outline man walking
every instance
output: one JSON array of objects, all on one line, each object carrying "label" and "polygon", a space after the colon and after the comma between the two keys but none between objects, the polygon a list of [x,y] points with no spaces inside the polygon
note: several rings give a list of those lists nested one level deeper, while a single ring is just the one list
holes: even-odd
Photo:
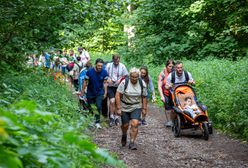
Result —
[{"label": "man walking", "polygon": [[89,108],[90,112],[92,112],[92,104],[96,104],[98,114],[95,114],[95,118],[96,128],[101,128],[100,121],[100,115],[102,112],[102,103],[103,99],[107,96],[107,80],[108,78],[107,71],[102,68],[103,66],[104,61],[102,59],[98,58],[95,63],[95,67],[94,68],[90,68],[86,73],[85,81],[84,82],[82,91],[82,95],[84,95],[86,86],[87,86],[87,93],[86,95],[88,103],[90,107]]},{"label": "man walking", "polygon": [[113,62],[107,64],[106,69],[108,73],[108,96],[110,103],[109,105],[110,119],[109,125],[112,127],[114,124],[119,125],[119,119],[117,115],[116,116],[116,111],[115,96],[117,88],[118,87],[121,80],[124,76],[128,75],[128,72],[124,64],[120,63],[120,56],[116,54],[112,56],[112,60]]}]

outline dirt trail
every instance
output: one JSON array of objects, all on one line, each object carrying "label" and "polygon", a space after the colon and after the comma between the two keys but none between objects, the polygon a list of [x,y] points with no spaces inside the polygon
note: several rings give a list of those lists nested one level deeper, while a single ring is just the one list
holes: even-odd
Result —
[{"label": "dirt trail", "polygon": [[99,146],[117,154],[121,160],[123,160],[129,168],[155,168],[166,167],[170,168],[187,167],[193,168],[194,167],[199,167],[236,168],[241,168],[248,167],[248,144],[239,142],[239,141],[231,139],[214,131],[214,134],[210,135],[209,141],[202,140],[201,136],[193,135],[192,132],[184,131],[182,136],[178,138],[174,137],[170,129],[163,126],[163,123],[165,119],[162,109],[153,106],[149,106],[148,116],[147,118],[148,126],[139,126],[139,132],[136,143],[137,143],[138,150],[134,151],[129,150],[127,146],[122,148],[120,142],[121,132],[119,127],[104,128],[96,132],[95,137],[95,143]]}]

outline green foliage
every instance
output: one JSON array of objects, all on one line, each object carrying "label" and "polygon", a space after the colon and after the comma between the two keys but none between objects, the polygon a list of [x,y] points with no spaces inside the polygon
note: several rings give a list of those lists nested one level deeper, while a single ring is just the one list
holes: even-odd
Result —
[{"label": "green foliage", "polygon": [[161,61],[169,58],[180,59],[184,58],[196,60],[201,60],[207,57],[226,58],[231,60],[235,60],[241,57],[245,57],[247,52],[248,46],[247,40],[248,35],[247,18],[248,1],[228,0],[196,0],[186,1],[180,0],[176,1],[172,0],[167,1],[159,0],[139,0],[138,8],[132,12],[132,14],[126,16],[126,20],[128,20],[131,25],[135,26],[135,36],[130,41],[132,45],[127,49],[123,48],[126,59],[129,63],[137,62],[143,64],[146,60],[160,65]]},{"label": "green foliage", "polygon": [[114,167],[124,167],[123,163],[117,160],[106,151],[99,148],[91,142],[91,138],[84,133],[90,131],[88,127],[91,118],[84,118],[78,111],[77,101],[64,84],[54,82],[50,76],[45,77],[42,72],[33,71],[22,73],[13,73],[5,74],[0,82],[0,95],[1,99],[0,118],[0,167],[87,167],[101,167],[102,164],[108,164]]}]

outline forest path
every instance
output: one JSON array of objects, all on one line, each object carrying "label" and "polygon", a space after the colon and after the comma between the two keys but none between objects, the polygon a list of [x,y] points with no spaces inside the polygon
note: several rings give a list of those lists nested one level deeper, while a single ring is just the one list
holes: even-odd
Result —
[{"label": "forest path", "polygon": [[163,109],[149,104],[149,109],[147,119],[148,126],[140,126],[138,136],[136,142],[138,150],[133,151],[128,149],[128,145],[125,147],[121,147],[121,132],[120,127],[115,126],[111,128],[105,127],[95,133],[94,138],[95,143],[99,146],[117,154],[119,159],[123,160],[128,167],[129,168],[155,168],[166,167],[170,168],[187,167],[201,167],[238,168],[248,167],[248,144],[230,138],[224,135],[220,134],[214,130],[214,133],[210,136],[208,141],[204,140],[201,136],[197,136],[198,132],[194,133],[197,135],[192,135],[192,131],[184,130],[182,136],[175,138],[170,128],[165,128],[163,124],[165,120]]}]

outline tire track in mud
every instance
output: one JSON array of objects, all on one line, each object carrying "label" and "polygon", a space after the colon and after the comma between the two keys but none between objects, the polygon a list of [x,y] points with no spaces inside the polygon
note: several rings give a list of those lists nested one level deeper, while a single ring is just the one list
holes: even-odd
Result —
[{"label": "tire track in mud", "polygon": [[111,128],[105,127],[94,134],[94,141],[99,147],[107,149],[112,152],[116,153],[120,159],[124,161],[127,166],[131,168],[154,168],[167,167],[171,168],[186,167],[214,167],[221,168],[225,167],[230,168],[243,168],[248,167],[248,144],[230,138],[215,131],[210,137],[208,141],[205,141],[198,132],[194,133],[197,135],[192,135],[192,131],[183,131],[183,135],[179,138],[175,138],[170,128],[165,128],[163,124],[165,119],[162,109],[155,106],[149,105],[149,109],[147,119],[148,126],[140,126],[138,136],[136,142],[138,150],[134,151],[128,149],[128,145],[125,147],[121,147],[121,132],[120,127],[115,126]]}]

